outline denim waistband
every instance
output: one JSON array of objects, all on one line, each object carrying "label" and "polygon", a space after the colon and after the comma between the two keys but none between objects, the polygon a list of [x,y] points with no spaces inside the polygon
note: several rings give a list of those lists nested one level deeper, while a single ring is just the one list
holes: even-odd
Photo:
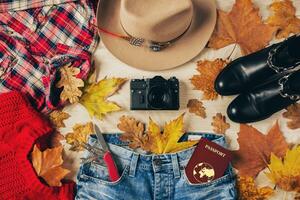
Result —
[{"label": "denim waistband", "polygon": [[[120,134],[104,134],[104,138],[108,145],[110,150],[115,157],[120,160],[120,158],[123,162],[127,162],[130,167],[130,175],[134,176],[136,170],[155,171],[153,172],[164,171],[173,171],[175,174],[175,176],[180,176],[179,171],[185,167],[193,153],[196,146],[174,153],[160,154],[149,154],[137,152],[130,149],[127,142],[124,142],[119,139]],[[178,141],[187,141],[190,135],[196,136],[200,136],[216,143],[224,147],[227,147],[226,141],[224,135],[219,135],[207,133],[187,133]],[[100,147],[100,144],[98,143],[95,135],[91,135],[89,139],[89,143],[96,146]]]}]

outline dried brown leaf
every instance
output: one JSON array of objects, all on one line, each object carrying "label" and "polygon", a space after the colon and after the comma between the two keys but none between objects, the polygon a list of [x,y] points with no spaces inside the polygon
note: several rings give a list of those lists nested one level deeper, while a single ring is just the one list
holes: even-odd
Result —
[{"label": "dried brown leaf", "polygon": [[237,181],[237,185],[238,191],[239,200],[267,200],[274,192],[274,190],[273,189],[269,187],[265,187],[259,188],[257,187],[253,178],[251,177],[245,177],[241,176],[243,177],[238,177]]},{"label": "dried brown leaf", "polygon": [[216,116],[213,117],[213,122],[210,124],[213,126],[213,130],[215,133],[224,134],[225,134],[226,130],[230,128],[230,124],[226,122],[226,117],[221,114],[222,113],[217,113]]},{"label": "dried brown leaf", "polygon": [[217,60],[210,61],[206,60],[197,62],[197,69],[200,74],[198,75],[194,75],[191,79],[191,83],[194,85],[195,89],[203,91],[203,99],[208,100],[213,100],[217,99],[218,95],[214,88],[214,83],[217,76],[225,66],[227,63],[227,61],[220,59],[215,59]]},{"label": "dried brown leaf", "polygon": [[300,191],[296,191],[298,192],[296,194],[294,200],[300,200]]},{"label": "dried brown leaf", "polygon": [[197,114],[195,115],[199,116],[203,118],[206,118],[206,111],[205,113],[206,108],[204,107],[202,102],[196,99],[190,99],[188,102],[187,107],[189,108],[189,112],[192,113]]},{"label": "dried brown leaf", "polygon": [[93,84],[97,83],[98,73],[98,71],[96,67],[95,66],[95,62],[92,62],[92,67],[89,73],[89,75],[87,79],[87,83],[89,84]]},{"label": "dried brown leaf", "polygon": [[65,125],[63,121],[69,118],[71,116],[67,113],[59,110],[56,110],[50,113],[50,120],[54,127],[58,128],[62,128],[66,126]]},{"label": "dried brown leaf", "polygon": [[274,13],[267,20],[268,24],[277,28],[276,38],[280,39],[288,37],[291,33],[298,34],[300,31],[300,19],[296,17],[296,8],[293,6],[293,2],[289,0],[285,0],[281,1],[275,1],[269,6],[270,10]]},{"label": "dried brown leaf", "polygon": [[71,145],[71,146],[70,150],[75,151],[81,151],[83,150],[82,143],[84,142],[86,143],[90,134],[92,134],[94,131],[92,122],[88,122],[90,123],[82,124],[75,124],[73,128],[73,132],[69,133],[66,134],[66,142]]},{"label": "dried brown leaf", "polygon": [[217,49],[221,48],[234,43],[238,44],[241,48],[244,55],[254,52],[267,46],[269,42],[272,38],[273,34],[276,29],[270,25],[264,24],[259,13],[259,9],[253,4],[251,0],[236,0],[235,4],[233,5],[232,9],[229,13],[219,10],[217,24],[213,34],[209,42],[208,46]]},{"label": "dried brown leaf", "polygon": [[140,148],[145,149],[145,146],[148,140],[148,136],[144,133],[144,124],[131,117],[126,116],[122,116],[118,125],[117,125],[120,130],[124,132],[121,136],[121,140],[130,142],[129,145],[130,148],[135,149]]},{"label": "dried brown leaf", "polygon": [[287,122],[287,126],[291,129],[296,129],[300,128],[300,104],[298,103],[294,103],[296,104],[291,105],[287,108],[286,109],[287,111],[283,113],[283,117],[288,119],[291,120]]},{"label": "dried brown leaf", "polygon": [[72,67],[71,64],[69,64],[60,68],[60,72],[61,78],[57,84],[56,85],[57,88],[62,88],[63,86],[63,90],[60,95],[61,100],[64,101],[69,100],[70,103],[75,103],[79,101],[79,97],[82,95],[82,91],[79,88],[84,86],[84,83],[82,79],[76,78],[76,74],[77,76],[80,72],[80,70],[81,69]]},{"label": "dried brown leaf", "polygon": [[44,150],[46,151],[41,152],[36,145],[35,145],[31,154],[32,163],[35,170],[38,176],[42,177],[48,184],[50,186],[62,186],[61,181],[70,171],[62,167],[63,162],[62,155],[63,147],[61,146],[55,148],[49,149]]},{"label": "dried brown leaf", "polygon": [[60,141],[65,139],[64,137],[60,132],[56,131],[51,135],[51,138],[50,145],[53,149],[53,147],[57,147],[62,145]]}]

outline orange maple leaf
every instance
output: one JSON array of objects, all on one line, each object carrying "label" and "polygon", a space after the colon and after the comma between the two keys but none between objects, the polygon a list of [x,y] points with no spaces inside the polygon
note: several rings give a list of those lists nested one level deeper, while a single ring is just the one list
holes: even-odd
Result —
[{"label": "orange maple leaf", "polygon": [[238,142],[240,147],[238,151],[233,151],[234,155],[233,164],[235,168],[239,170],[239,176],[245,176],[256,177],[259,172],[264,169],[268,165],[270,158],[271,152],[279,157],[283,157],[288,149],[288,145],[283,136],[278,123],[277,121],[266,136],[252,126],[241,124],[240,127],[240,131],[238,135]]},{"label": "orange maple leaf", "polygon": [[274,31],[277,29],[264,23],[263,22],[259,13],[259,9],[255,7],[251,0],[236,0],[236,2],[233,6],[232,10],[228,13],[218,10],[218,19],[216,27],[212,36],[209,42],[208,46],[217,49],[221,48],[234,43],[239,44],[244,55],[254,52],[263,48],[267,45],[272,38]]},{"label": "orange maple leaf", "polygon": [[200,75],[195,75],[190,79],[192,84],[194,85],[195,89],[203,91],[203,99],[208,100],[213,100],[217,99],[218,95],[214,88],[214,83],[217,76],[225,66],[227,63],[227,61],[221,59],[217,59],[213,61],[203,60],[205,61],[198,61],[197,65],[197,69],[200,73]]},{"label": "orange maple leaf", "polygon": [[296,17],[296,9],[293,5],[292,1],[288,0],[283,0],[285,1],[277,1],[273,2],[270,6],[270,10],[273,11],[273,15],[271,16],[267,19],[267,23],[272,26],[274,26],[278,29],[275,37],[279,39],[288,37],[291,33],[295,33],[296,34],[300,32],[300,19]]}]

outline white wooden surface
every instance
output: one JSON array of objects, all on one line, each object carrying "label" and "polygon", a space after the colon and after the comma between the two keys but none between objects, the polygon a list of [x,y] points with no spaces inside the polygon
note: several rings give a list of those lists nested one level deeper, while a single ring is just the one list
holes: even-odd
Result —
[{"label": "white wooden surface", "polygon": [[[170,70],[158,72],[151,72],[138,70],[126,65],[117,59],[100,43],[94,55],[96,61],[96,65],[99,71],[99,80],[105,77],[124,77],[130,79],[136,78],[151,77],[158,75],[166,77],[175,76],[181,81],[180,88],[180,93],[181,109],[178,111],[130,111],[130,101],[129,80],[118,93],[109,99],[116,102],[123,107],[123,111],[107,115],[102,121],[97,120],[90,117],[84,107],[79,104],[68,106],[64,109],[71,114],[71,118],[65,121],[67,127],[62,129],[62,134],[72,130],[72,126],[76,123],[83,123],[92,121],[101,127],[102,131],[108,133],[113,133],[118,132],[117,125],[119,118],[123,115],[127,115],[132,116],[146,123],[148,122],[149,116],[163,126],[165,122],[169,121],[182,113],[186,112],[185,119],[185,128],[187,131],[208,132],[212,132],[211,122],[214,115],[219,112],[225,115],[227,106],[234,97],[226,97],[220,98],[216,101],[203,101],[206,108],[207,118],[203,119],[193,114],[189,114],[186,106],[189,99],[196,98],[201,99],[202,95],[200,91],[194,90],[189,80],[193,75],[198,73],[196,70],[196,61],[204,59],[227,58],[233,48],[233,45],[218,50],[206,49],[202,52],[193,60],[180,67]],[[282,112],[274,114],[270,119],[251,124],[264,133],[268,131],[275,121],[278,120],[286,138],[289,143],[300,143],[300,129],[292,131],[286,127],[286,120],[281,117]],[[81,154],[68,151],[69,146],[65,145],[66,166],[73,169],[72,173],[68,177],[74,179],[79,166],[79,160]],[[232,122],[228,120],[231,126],[226,135],[227,140],[230,145],[231,149],[238,149],[238,145],[236,140],[239,129],[239,124]],[[273,1],[269,0],[254,0],[253,2],[260,7],[260,12],[264,20],[270,15],[267,6]],[[235,0],[217,0],[218,8],[226,11],[230,10]],[[278,190],[272,199],[293,199],[291,194]],[[273,186],[266,178],[262,171],[257,180],[258,184],[263,186],[268,185]],[[300,0],[294,0],[293,2],[297,9],[297,15],[300,15]],[[241,56],[239,48],[236,48],[232,56],[233,59]]]}]

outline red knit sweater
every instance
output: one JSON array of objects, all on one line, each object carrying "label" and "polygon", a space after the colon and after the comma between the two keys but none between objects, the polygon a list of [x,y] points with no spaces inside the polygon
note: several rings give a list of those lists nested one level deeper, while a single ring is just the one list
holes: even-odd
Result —
[{"label": "red knit sweater", "polygon": [[40,181],[35,172],[29,159],[30,153],[37,138],[51,132],[51,129],[46,120],[42,119],[40,115],[34,110],[20,93],[14,92],[0,94],[0,200],[21,200],[25,199],[32,200],[42,199],[53,200],[63,200],[74,199],[74,183],[65,184],[61,187],[50,187]]}]

